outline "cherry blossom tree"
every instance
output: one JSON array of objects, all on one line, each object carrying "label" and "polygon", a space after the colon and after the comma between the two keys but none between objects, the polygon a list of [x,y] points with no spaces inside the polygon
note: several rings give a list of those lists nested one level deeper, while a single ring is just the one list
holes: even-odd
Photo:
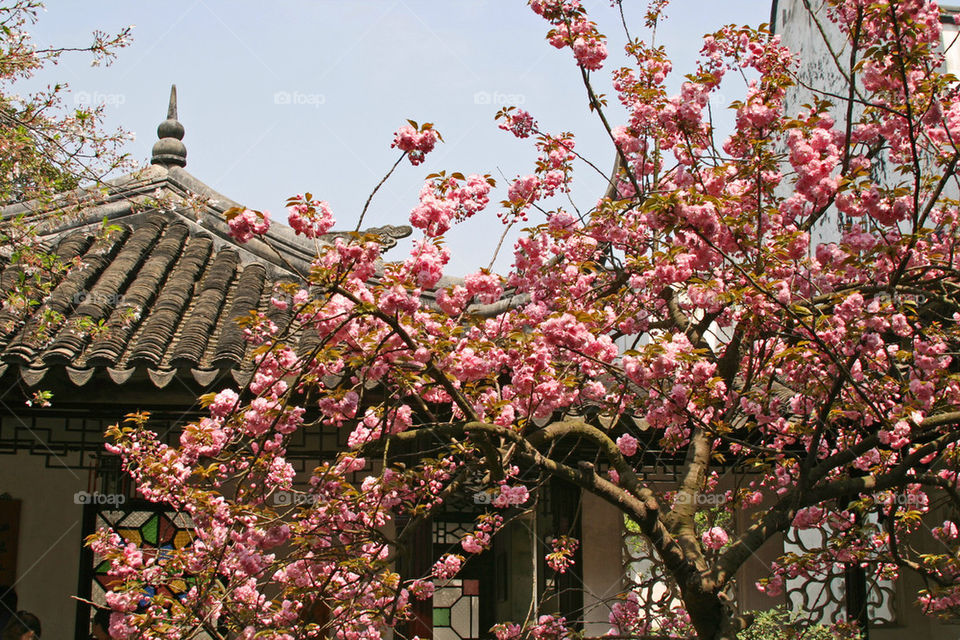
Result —
[{"label": "cherry blossom tree", "polygon": [[130,43],[131,26],[112,34],[100,31],[92,33],[92,43],[82,46],[36,46],[28,30],[36,20],[44,4],[35,0],[18,0],[0,6],[0,141],[3,153],[0,178],[0,202],[5,204],[32,200],[63,192],[83,182],[98,182],[124,162],[126,157],[117,152],[127,136],[122,131],[109,133],[101,130],[103,105],[85,105],[72,109],[64,108],[64,97],[68,88],[62,82],[23,96],[16,93],[18,83],[31,77],[42,68],[57,64],[64,55],[90,55],[93,65],[110,64],[119,50]]},{"label": "cherry blossom tree", "polygon": [[[123,131],[106,132],[102,127],[103,105],[86,105],[70,108],[66,105],[67,84],[59,83],[34,92],[21,94],[22,83],[43,68],[56,65],[63,56],[89,56],[94,65],[109,64],[130,39],[130,26],[112,34],[100,31],[93,33],[91,43],[81,46],[39,46],[34,43],[29,32],[44,4],[36,0],[16,0],[0,4],[0,205],[23,203],[21,214],[5,218],[0,225],[0,245],[3,249],[3,260],[13,266],[6,274],[3,298],[4,322],[18,322],[47,294],[69,266],[39,245],[36,239],[38,221],[32,217],[31,204],[39,210],[47,208],[53,195],[62,194],[58,206],[62,214],[76,203],[62,195],[79,185],[93,187],[87,196],[95,196],[105,177],[116,169],[129,166],[128,158],[121,150],[129,135]],[[52,318],[53,310],[45,310],[39,326],[54,325],[63,318]]]},{"label": "cherry blossom tree", "polygon": [[[950,614],[960,603],[958,448],[960,437],[958,190],[960,111],[955,80],[943,72],[938,8],[920,0],[831,0],[818,19],[834,21],[848,42],[833,43],[834,63],[848,86],[835,96],[797,84],[798,59],[764,28],[726,27],[703,39],[700,62],[675,96],[666,89],[672,67],[663,48],[631,37],[621,65],[611,69],[606,40],[578,0],[530,0],[530,7],[549,24],[548,43],[571,53],[591,107],[602,121],[617,161],[605,196],[580,206],[568,200],[573,171],[596,169],[577,153],[573,134],[544,132],[530,113],[508,108],[499,113],[501,128],[534,144],[540,155],[532,172],[512,180],[496,213],[507,226],[526,219],[534,226],[517,241],[509,274],[481,270],[453,283],[441,280],[448,257],[443,235],[460,220],[489,213],[493,179],[438,171],[428,176],[409,218],[421,235],[404,261],[381,263],[378,244],[359,234],[320,246],[309,275],[279,292],[273,304],[292,310],[293,321],[278,327],[268,314],[251,313],[244,328],[256,348],[256,373],[248,386],[204,397],[210,416],[185,426],[179,448],[160,443],[143,414],[111,429],[112,444],[145,497],[187,512],[197,526],[195,543],[180,552],[151,556],[105,532],[91,540],[95,550],[111,559],[118,585],[109,596],[115,637],[185,638],[200,630],[214,637],[374,639],[412,615],[414,606],[485,548],[511,515],[534,504],[543,482],[556,477],[611,503],[629,519],[677,600],[658,609],[633,594],[612,605],[612,633],[729,639],[752,623],[730,595],[746,561],[789,528],[830,527],[830,544],[807,554],[783,556],[758,586],[774,596],[787,578],[817,576],[839,563],[860,565],[890,580],[914,571],[926,582],[918,602],[929,614]],[[422,575],[400,574],[396,562],[432,513],[456,496],[479,485],[496,497],[454,554],[446,554]],[[292,433],[336,428],[349,432],[347,451],[315,469],[300,489],[286,454]],[[567,638],[575,622],[534,610],[526,620],[504,620],[493,629],[498,638]],[[334,212],[307,193],[288,202],[289,224],[308,238],[331,229]],[[398,131],[392,145],[418,165],[440,140],[432,126],[409,124]],[[733,103],[736,129],[724,138],[713,125],[710,98],[745,80],[743,99]],[[265,232],[268,213],[231,211],[231,225],[240,240]],[[547,561],[556,572],[568,570],[580,541],[557,535]],[[678,461],[680,478],[670,486],[648,480],[650,465],[661,457]],[[191,588],[176,598],[158,587],[187,577]],[[295,491],[299,504],[280,507],[269,498],[277,491]],[[788,91],[806,90],[809,104],[785,108]],[[655,29],[665,2],[652,2],[645,27]],[[619,112],[599,89],[611,80]],[[741,509],[753,513],[741,527],[728,514]],[[723,495],[713,510],[702,507],[705,494]],[[810,240],[822,228],[830,241]]]}]

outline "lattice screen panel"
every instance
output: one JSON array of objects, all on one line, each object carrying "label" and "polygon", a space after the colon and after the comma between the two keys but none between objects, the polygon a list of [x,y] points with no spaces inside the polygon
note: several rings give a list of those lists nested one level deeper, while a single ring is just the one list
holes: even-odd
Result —
[{"label": "lattice screen panel", "polygon": [[[812,623],[830,624],[846,619],[844,567],[838,564],[829,575],[815,575],[793,578],[786,580],[786,593],[792,610],[808,611]],[[867,613],[871,625],[880,626],[893,625],[896,621],[895,598],[895,585],[890,581],[877,579],[868,567],[866,571],[867,595]],[[800,554],[808,553],[828,547],[829,527],[802,529],[791,529],[786,536],[784,551]]]}]

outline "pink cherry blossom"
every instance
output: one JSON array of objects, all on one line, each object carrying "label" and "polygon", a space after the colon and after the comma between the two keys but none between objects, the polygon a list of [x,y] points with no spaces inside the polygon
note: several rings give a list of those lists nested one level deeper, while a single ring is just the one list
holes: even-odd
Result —
[{"label": "pink cherry blossom", "polygon": [[335,222],[330,206],[327,202],[310,199],[308,195],[298,195],[288,201],[288,223],[295,232],[309,238],[316,238],[328,232],[333,226]]},{"label": "pink cherry blossom", "polygon": [[623,434],[617,438],[616,443],[621,452],[625,456],[630,457],[636,454],[638,450],[638,442],[636,438],[629,434]]},{"label": "pink cherry blossom", "polygon": [[720,550],[723,546],[727,544],[729,540],[728,534],[723,528],[714,526],[702,534],[701,541],[705,547],[714,551]]},{"label": "pink cherry blossom", "polygon": [[245,243],[252,239],[255,235],[264,235],[270,227],[269,212],[261,212],[248,209],[243,209],[228,221],[230,233],[238,242]]},{"label": "pink cherry blossom", "polygon": [[506,112],[503,116],[503,122],[498,126],[502,129],[510,132],[518,138],[522,139],[528,137],[536,130],[537,126],[536,122],[528,112],[521,109]]},{"label": "pink cherry blossom", "polygon": [[432,575],[439,579],[449,579],[458,573],[461,567],[463,559],[460,555],[446,554],[433,566]]},{"label": "pink cherry blossom", "polygon": [[411,125],[404,125],[394,133],[394,142],[390,145],[406,152],[410,163],[415,166],[422,163],[426,154],[432,151],[439,139],[437,132],[431,128],[423,128],[419,131]]}]

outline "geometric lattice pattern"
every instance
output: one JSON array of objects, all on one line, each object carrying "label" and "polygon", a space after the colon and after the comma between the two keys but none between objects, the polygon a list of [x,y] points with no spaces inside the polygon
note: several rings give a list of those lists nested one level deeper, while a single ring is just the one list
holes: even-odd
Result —
[{"label": "geometric lattice pattern", "polygon": [[[34,415],[4,415],[5,410],[0,402],[0,454],[12,454],[23,451],[46,457],[46,467],[97,470],[97,459],[104,451],[104,432],[107,426],[117,423],[128,411],[121,406],[102,417],[74,417],[67,411],[57,413],[51,410],[44,413],[57,414],[41,417]],[[299,430],[291,436],[286,457],[298,472],[311,470],[322,460],[330,459],[339,451],[345,449],[348,430],[343,429],[314,427]],[[182,426],[187,421],[199,419],[204,413],[196,407],[186,412],[152,412],[148,427],[159,435],[162,442],[175,447],[178,443]]]},{"label": "geometric lattice pattern", "polygon": [[[116,533],[127,542],[135,544],[141,550],[145,557],[163,557],[164,553],[185,548],[191,544],[193,539],[191,519],[186,514],[167,510],[133,509],[116,509],[97,512],[96,529],[107,528]],[[98,605],[106,606],[105,593],[110,590],[116,580],[107,574],[110,567],[108,561],[95,556],[91,600]],[[188,580],[171,584],[171,589],[164,588],[163,594],[175,597],[189,590]],[[154,596],[157,592],[151,587],[145,592],[146,596]]]},{"label": "geometric lattice pattern", "polygon": [[441,520],[433,520],[433,543],[441,548],[453,545],[459,545],[461,539],[473,530],[473,522],[456,522]]}]

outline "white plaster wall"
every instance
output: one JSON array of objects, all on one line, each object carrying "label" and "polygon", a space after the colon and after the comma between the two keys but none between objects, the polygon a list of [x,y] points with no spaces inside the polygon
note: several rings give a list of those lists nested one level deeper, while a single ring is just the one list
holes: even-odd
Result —
[{"label": "white plaster wall", "polygon": [[946,67],[948,72],[958,75],[958,71],[960,71],[960,30],[957,25],[943,24],[941,29],[943,29],[941,39],[944,46],[944,52],[946,59]]},{"label": "white plaster wall", "polygon": [[[797,84],[788,89],[784,101],[784,116],[795,117],[808,110],[803,105],[813,105],[815,97],[829,100],[835,105],[830,111],[838,127],[842,127],[846,119],[845,101],[842,97],[846,94],[844,77],[838,68],[836,60],[846,61],[840,64],[848,67],[848,50],[845,37],[835,25],[827,19],[824,8],[826,4],[824,0],[808,0],[811,8],[819,16],[815,19],[802,0],[778,0],[772,27],[783,43],[798,57]],[[837,213],[833,208],[812,231],[811,245],[839,240],[835,224]],[[786,197],[790,195],[792,179],[787,179],[776,189],[779,195]],[[793,176],[793,169],[784,155],[782,170],[786,176]],[[786,154],[786,141],[781,139],[779,150]],[[832,98],[824,94],[832,94],[839,97]]]},{"label": "white plaster wall", "polygon": [[622,534],[623,528],[622,513],[607,502],[586,491],[582,495],[582,551],[584,594],[584,636],[602,636],[611,628],[608,619],[612,599],[623,590],[623,575],[625,570],[622,557]]},{"label": "white plaster wall", "polygon": [[[845,35],[826,17],[826,0],[808,0],[811,9],[804,7],[805,0],[778,0],[774,18],[774,30],[788,48],[798,56],[797,85],[789,89],[784,103],[786,116],[794,116],[804,110],[803,105],[812,104],[814,97],[828,100],[835,105],[829,111],[840,129],[846,121],[848,87],[844,74],[849,74],[850,48]],[[941,42],[946,56],[945,71],[960,76],[960,41],[957,25],[942,24]],[[881,154],[874,162],[873,172],[881,181],[889,183],[902,182],[912,184],[912,180],[903,177],[886,166],[886,154]],[[945,193],[949,197],[957,197],[957,185],[949,184]],[[853,114],[855,121],[862,108],[855,104]]]},{"label": "white plaster wall", "polygon": [[82,506],[74,503],[74,494],[87,488],[87,472],[45,468],[45,458],[22,452],[15,455],[0,455],[0,490],[22,501],[16,589],[19,599],[19,608],[36,614],[41,620],[44,638],[70,639],[74,638],[75,601],[71,598],[77,591],[80,550],[82,545]]},{"label": "white plaster wall", "polygon": [[[801,86],[797,86],[789,92],[785,101],[785,113],[792,117],[800,113],[801,105],[810,101],[811,97],[810,89],[843,94],[844,80],[834,60],[834,55],[840,56],[840,60],[846,61],[848,53],[845,39],[837,27],[826,18],[823,11],[824,0],[810,0],[810,5],[820,15],[816,21],[804,5],[804,0],[778,0],[774,28],[784,44],[801,59],[798,75]],[[823,34],[827,35],[829,46],[824,40]]]}]

